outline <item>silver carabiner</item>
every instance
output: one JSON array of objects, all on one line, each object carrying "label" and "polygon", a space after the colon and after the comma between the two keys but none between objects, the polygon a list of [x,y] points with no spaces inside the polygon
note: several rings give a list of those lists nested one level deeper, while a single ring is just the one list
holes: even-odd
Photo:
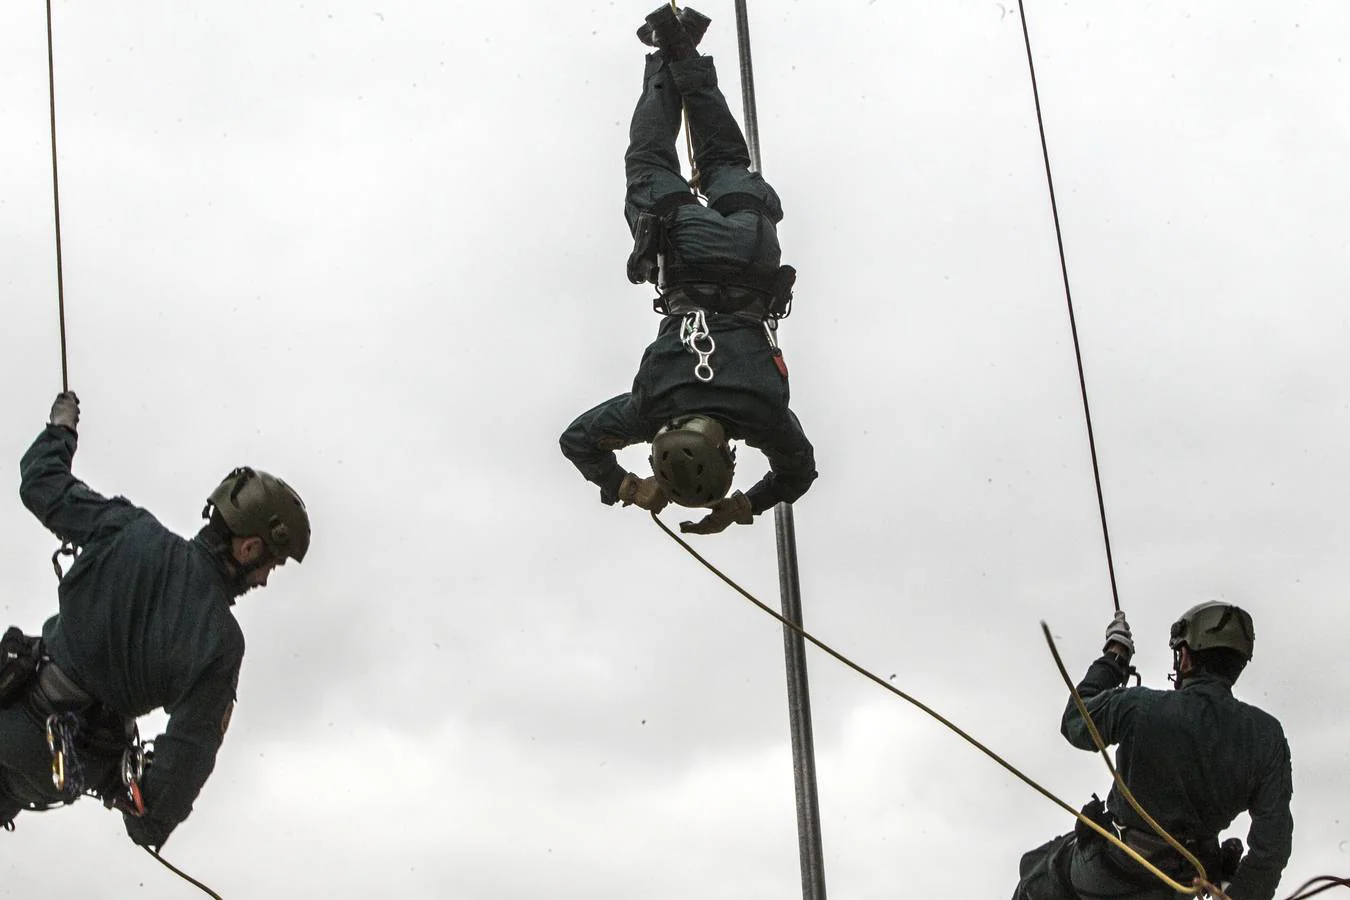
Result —
[{"label": "silver carabiner", "polygon": [[[699,357],[694,369],[695,378],[704,383],[712,382],[715,374],[709,361],[716,349],[716,344],[707,325],[705,310],[697,309],[686,314],[681,324],[681,341],[687,351]],[[706,345],[706,349],[700,346],[700,340]]]}]

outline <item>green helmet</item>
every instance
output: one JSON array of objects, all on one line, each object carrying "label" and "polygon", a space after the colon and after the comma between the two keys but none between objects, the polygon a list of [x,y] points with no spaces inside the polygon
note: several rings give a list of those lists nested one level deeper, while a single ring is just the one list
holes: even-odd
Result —
[{"label": "green helmet", "polygon": [[650,461],[654,474],[667,497],[673,502],[686,507],[702,507],[724,498],[732,485],[735,464],[734,451],[729,445],[722,425],[709,416],[693,415],[674,420],[662,428],[652,440]]},{"label": "green helmet", "polygon": [[1184,644],[1194,652],[1218,648],[1225,648],[1237,651],[1248,661],[1252,660],[1254,644],[1254,630],[1251,616],[1239,607],[1219,601],[1211,601],[1194,606],[1172,625],[1169,645],[1174,651]]},{"label": "green helmet", "polygon": [[280,479],[265,472],[247,467],[241,467],[233,470],[210,495],[202,515],[209,517],[212,509],[218,512],[233,536],[242,537],[258,536],[277,559],[293,558],[299,564],[307,553],[311,535],[310,522],[303,502],[296,492]]}]

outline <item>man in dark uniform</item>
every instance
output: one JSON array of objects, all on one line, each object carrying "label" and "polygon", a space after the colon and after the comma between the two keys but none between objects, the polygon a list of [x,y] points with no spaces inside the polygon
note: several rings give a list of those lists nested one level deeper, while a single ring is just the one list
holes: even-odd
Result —
[{"label": "man in dark uniform", "polygon": [[[211,495],[203,514],[209,521],[192,541],[169,532],[152,514],[121,497],[105,498],[71,475],[79,411],[74,393],[62,393],[53,406],[49,424],[22,458],[20,494],[24,503],[47,528],[80,551],[59,586],[59,612],[44,624],[39,669],[0,709],[0,823],[12,830],[15,814],[73,800],[85,789],[124,811],[126,830],[136,844],[158,848],[185,817],[212,769],[230,719],[245,641],[230,609],[238,595],[267,584],[270,573],[288,559],[303,561],[310,541],[310,523],[302,501],[282,480],[248,468],[234,470]],[[134,789],[121,775],[124,761],[135,770],[134,719],[162,706],[169,715],[167,728],[154,742],[153,759]],[[59,750],[67,779],[61,790],[54,783],[54,760]]]},{"label": "man in dark uniform", "polygon": [[[642,94],[634,112],[626,157],[626,217],[636,242],[628,268],[633,283],[653,282],[661,293],[656,308],[665,315],[655,341],[646,349],[631,390],[580,415],[560,437],[561,450],[586,479],[601,487],[601,500],[658,512],[669,502],[711,510],[699,523],[683,522],[682,531],[705,534],[720,532],[733,523],[749,524],[755,514],[801,497],[816,476],[813,449],[790,407],[787,371],[769,325],[786,312],[794,272],[781,264],[776,224],[783,217],[779,197],[757,172],[752,172],[746,142],[718,86],[713,60],[694,49],[709,20],[688,7],[677,13],[667,4],[650,15],[638,36],[659,49],[647,57]],[[747,491],[726,496],[733,482],[735,439],[762,450],[771,471]],[[702,205],[681,172],[676,146],[683,108],[687,112],[698,182],[709,204]],[[621,468],[614,450],[650,440],[653,475],[644,479]]]},{"label": "man in dark uniform", "polygon": [[[1176,691],[1124,686],[1134,648],[1128,625],[1120,612],[1107,629],[1104,655],[1092,664],[1078,689],[1105,743],[1118,745],[1117,768],[1139,805],[1204,863],[1209,881],[1226,886],[1231,900],[1271,900],[1292,849],[1290,749],[1277,719],[1232,697],[1232,686],[1253,654],[1254,638],[1251,616],[1236,606],[1212,601],[1188,610],[1171,628]],[[1149,872],[1095,832],[1081,825],[1077,834],[1064,835],[1023,856],[1014,900],[1169,900],[1177,895]],[[1179,883],[1189,886],[1197,873],[1183,857],[1158,837],[1113,786],[1098,822],[1117,829],[1123,841]],[[1070,698],[1062,719],[1062,733],[1075,747],[1096,751],[1085,722]],[[1243,811],[1251,814],[1247,855],[1236,837],[1219,845],[1218,836]]]}]

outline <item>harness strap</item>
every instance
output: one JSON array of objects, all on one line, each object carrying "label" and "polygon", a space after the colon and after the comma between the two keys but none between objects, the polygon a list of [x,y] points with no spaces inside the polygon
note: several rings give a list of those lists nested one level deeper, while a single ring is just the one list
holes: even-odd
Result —
[{"label": "harness strap", "polygon": [[666,195],[658,200],[651,209],[651,214],[659,218],[663,218],[674,213],[679,207],[687,205],[699,205],[699,201],[693,193],[683,191]]},{"label": "harness strap", "polygon": [[769,210],[763,199],[750,193],[730,193],[720,197],[709,207],[724,216],[728,216],[740,211],[751,211],[765,216],[769,216]]}]

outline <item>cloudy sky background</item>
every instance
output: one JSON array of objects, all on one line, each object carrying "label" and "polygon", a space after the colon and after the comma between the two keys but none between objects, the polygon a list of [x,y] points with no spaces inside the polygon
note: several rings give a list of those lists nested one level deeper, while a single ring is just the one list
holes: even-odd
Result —
[{"label": "cloudy sky background", "polygon": [[[321,896],[775,900],[800,893],[780,629],[700,568],[637,511],[606,508],[557,451],[556,436],[579,411],[626,388],[658,320],[624,274],[621,159],[644,52],[631,34],[653,3],[144,3],[56,3],[58,114],[71,380],[84,402],[77,473],[100,491],[124,494],[187,536],[217,479],[244,462],[283,475],[305,496],[315,524],[312,555],[236,607],[249,642],[234,722],[214,776],[165,855],[228,897]],[[784,257],[800,270],[797,310],[781,330],[798,414],[817,447],[820,480],[795,507],[806,619],[814,633],[940,709],[1075,805],[1108,785],[1104,767],[1057,735],[1064,692],[1036,625],[1048,619],[1076,676],[1096,654],[1112,605],[1021,33],[1015,13],[994,2],[763,0],[750,5],[765,173],[785,198]],[[1167,625],[1190,604],[1222,596],[1256,616],[1258,650],[1238,693],[1282,719],[1294,753],[1296,841],[1284,892],[1312,875],[1350,871],[1350,664],[1344,651],[1350,397],[1347,375],[1350,192],[1345,3],[1199,0],[1186,4],[1031,3],[1031,19],[1121,591],[1147,682],[1165,685]],[[847,900],[1010,895],[1020,853],[1070,826],[1068,817],[926,717],[818,653],[809,653],[828,891]],[[60,388],[43,12],[35,1],[0,9],[0,423],[0,479],[17,487],[17,463]],[[0,836],[0,895],[189,897],[194,894],[129,843],[116,817],[89,800]],[[55,606],[50,537],[12,495],[0,508],[0,622],[36,629]],[[776,603],[774,536],[770,518],[697,544],[749,589]],[[705,42],[738,109],[732,3],[703,0],[714,22]],[[738,485],[747,488],[764,466],[745,450]]]}]

